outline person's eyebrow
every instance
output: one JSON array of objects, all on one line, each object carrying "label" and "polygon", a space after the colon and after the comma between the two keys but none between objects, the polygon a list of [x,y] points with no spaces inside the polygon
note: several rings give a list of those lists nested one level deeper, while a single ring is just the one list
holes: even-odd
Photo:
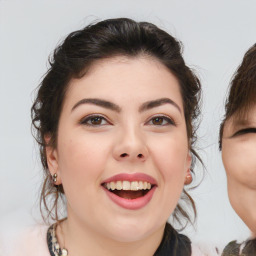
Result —
[{"label": "person's eyebrow", "polygon": [[139,112],[142,112],[153,108],[158,107],[165,104],[169,104],[173,105],[181,114],[181,110],[177,103],[176,103],[172,100],[168,98],[159,98],[161,99],[151,100],[153,101],[148,101],[142,104],[139,109]]},{"label": "person's eyebrow", "polygon": [[250,125],[251,124],[250,120],[246,119],[237,119],[239,120],[234,120],[233,122],[233,126],[236,128],[238,128]]},{"label": "person's eyebrow", "polygon": [[120,112],[121,110],[121,108],[117,105],[111,102],[105,100],[94,98],[85,98],[79,101],[73,106],[71,112],[79,106],[85,104],[90,104],[98,106],[112,110],[116,112]]}]

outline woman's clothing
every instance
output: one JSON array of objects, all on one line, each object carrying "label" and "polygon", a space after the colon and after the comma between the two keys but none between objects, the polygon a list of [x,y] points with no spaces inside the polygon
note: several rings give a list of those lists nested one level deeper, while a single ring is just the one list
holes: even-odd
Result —
[{"label": "woman's clothing", "polygon": [[[161,243],[157,250],[154,254],[154,256],[168,256],[166,255],[175,256],[191,256],[191,243],[190,241],[185,235],[179,234],[172,227],[169,223],[167,223],[165,229],[164,235]],[[55,234],[56,224],[54,224],[48,229],[47,234],[47,238],[48,248],[51,256],[56,256],[63,255],[61,251],[63,250],[61,249],[59,245]]]},{"label": "woman's clothing", "polygon": [[173,228],[169,223],[167,223],[165,229],[164,235],[161,243],[154,255],[155,256],[163,256],[167,255],[176,256],[182,255],[183,256],[191,256],[192,251],[191,246],[191,241],[185,235],[179,234]]},{"label": "woman's clothing", "polygon": [[256,239],[252,239],[254,240],[248,240],[243,243],[240,244],[235,241],[230,242],[224,249],[222,255],[223,256],[255,256],[256,254]]},{"label": "woman's clothing", "polygon": [[[15,246],[15,250],[10,254],[4,255],[17,256],[51,256],[55,256],[59,255],[53,252],[54,242],[56,246],[57,239],[51,229],[56,227],[54,226],[49,227],[45,226],[40,226],[29,231],[23,238],[21,242],[20,240],[19,246]],[[178,233],[171,225],[167,223],[162,241],[158,248],[154,254],[154,256],[202,256],[206,255],[201,252],[197,247],[192,246],[191,242],[187,236]],[[67,255],[70,256],[75,256],[73,255]]]},{"label": "woman's clothing", "polygon": [[48,228],[47,233],[47,241],[48,249],[50,253],[51,256],[64,256],[68,255],[68,251],[64,248],[61,248],[58,242],[56,235],[56,230],[57,224],[55,223]]},{"label": "woman's clothing", "polygon": [[[166,255],[175,256],[191,256],[191,243],[190,241],[185,235],[179,234],[174,230],[170,224],[167,224],[165,229],[164,236],[160,245],[157,250],[154,254],[154,256],[168,256]],[[62,255],[61,253],[61,249],[59,245],[55,234],[56,224],[54,224],[48,229],[47,234],[47,238],[48,248],[51,256],[57,256]]]},{"label": "woman's clothing", "polygon": [[25,232],[23,233],[22,238],[17,239],[17,241],[11,249],[10,253],[9,250],[5,256],[50,256],[48,248],[46,241],[46,235],[48,227],[49,226],[43,225],[38,225],[35,227],[31,228]]}]

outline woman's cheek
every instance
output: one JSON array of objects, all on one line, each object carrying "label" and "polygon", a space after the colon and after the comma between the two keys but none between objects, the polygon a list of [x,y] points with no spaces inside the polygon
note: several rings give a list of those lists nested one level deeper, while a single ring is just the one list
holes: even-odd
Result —
[{"label": "woman's cheek", "polygon": [[162,144],[158,144],[154,143],[154,150],[150,152],[152,152],[152,157],[155,161],[156,165],[165,177],[167,177],[171,178],[178,173],[183,176],[183,171],[185,171],[187,162],[188,150],[184,147],[184,143],[186,144],[186,142],[183,143],[179,140],[176,140],[182,143],[177,143],[175,140],[170,139],[166,139]]}]

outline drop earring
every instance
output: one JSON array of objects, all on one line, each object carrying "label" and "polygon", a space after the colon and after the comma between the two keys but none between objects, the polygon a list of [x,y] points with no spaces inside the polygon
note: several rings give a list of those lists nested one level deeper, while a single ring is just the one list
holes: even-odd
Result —
[{"label": "drop earring", "polygon": [[57,181],[57,173],[54,173],[52,176],[52,182],[55,184]]},{"label": "drop earring", "polygon": [[193,180],[192,176],[190,172],[190,169],[189,172],[186,176],[184,184],[187,185],[189,185],[192,181]]}]

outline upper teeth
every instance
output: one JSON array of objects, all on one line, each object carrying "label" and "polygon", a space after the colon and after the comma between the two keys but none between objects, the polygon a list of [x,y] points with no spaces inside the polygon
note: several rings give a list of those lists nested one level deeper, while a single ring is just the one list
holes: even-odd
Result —
[{"label": "upper teeth", "polygon": [[132,191],[142,190],[151,189],[151,184],[145,181],[131,181],[133,182],[127,181],[111,181],[113,182],[105,183],[104,186],[109,190],[134,190]]}]

